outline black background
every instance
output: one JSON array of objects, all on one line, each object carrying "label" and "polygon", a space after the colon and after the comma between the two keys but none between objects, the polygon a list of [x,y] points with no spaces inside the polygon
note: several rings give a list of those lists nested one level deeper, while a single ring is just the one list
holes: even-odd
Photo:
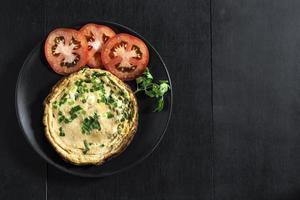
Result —
[{"label": "black background", "polygon": [[[202,199],[207,200],[300,199],[300,88],[300,1],[296,0],[210,0],[163,0],[137,0],[117,1],[87,0],[83,1],[67,0],[38,1],[34,0],[3,0],[0,6],[0,67],[1,113],[0,128],[1,132],[0,145],[0,199],[62,199],[147,200],[157,199],[176,200]],[[22,135],[16,119],[14,105],[14,93],[17,76],[23,62],[30,50],[54,28],[72,25],[95,20],[109,20],[128,26],[140,33],[152,43],[160,53],[167,65],[173,82],[174,96],[174,111],[169,128],[162,142],[152,155],[142,163],[123,173],[100,179],[84,179],[65,174],[46,164],[31,148]]]}]

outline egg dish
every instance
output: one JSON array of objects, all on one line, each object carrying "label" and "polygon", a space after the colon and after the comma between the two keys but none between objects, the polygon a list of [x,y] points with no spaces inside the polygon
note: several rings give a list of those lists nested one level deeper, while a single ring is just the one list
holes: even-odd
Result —
[{"label": "egg dish", "polygon": [[99,69],[94,69],[85,68],[64,78],[57,83],[44,101],[44,115],[43,119],[46,137],[54,148],[65,160],[77,165],[101,164],[108,159],[121,153],[130,143],[137,129],[138,121],[138,108],[136,99],[132,91],[125,83],[109,72]]}]

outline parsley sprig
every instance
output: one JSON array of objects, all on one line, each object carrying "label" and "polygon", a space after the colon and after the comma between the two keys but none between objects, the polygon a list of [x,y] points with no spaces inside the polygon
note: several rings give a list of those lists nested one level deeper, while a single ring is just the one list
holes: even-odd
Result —
[{"label": "parsley sprig", "polygon": [[152,98],[156,98],[157,102],[156,109],[155,107],[154,112],[159,112],[163,110],[164,104],[164,96],[165,94],[170,88],[169,82],[166,80],[160,80],[158,84],[157,83],[153,83],[153,77],[148,68],[147,68],[141,77],[137,78],[136,80],[137,88],[135,92],[136,93],[143,91],[148,96]]}]

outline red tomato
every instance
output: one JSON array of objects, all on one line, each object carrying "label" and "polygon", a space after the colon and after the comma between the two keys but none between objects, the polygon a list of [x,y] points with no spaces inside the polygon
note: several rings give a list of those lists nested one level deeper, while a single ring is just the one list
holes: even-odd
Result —
[{"label": "red tomato", "polygon": [[115,32],[110,28],[106,26],[94,24],[87,24],[81,28],[80,31],[85,37],[88,44],[88,65],[91,67],[97,68],[101,68],[102,67],[101,56],[101,48],[107,40],[115,35]]},{"label": "red tomato", "polygon": [[122,80],[132,80],[136,78],[142,74],[145,70],[148,64],[149,60],[149,52],[147,47],[144,42],[140,39],[134,36],[125,33],[121,33],[109,39],[102,48],[101,53],[102,62],[105,68],[118,77]]},{"label": "red tomato", "polygon": [[58,28],[51,32],[48,36],[45,43],[44,49],[46,58],[48,62],[54,71],[59,74],[65,75],[79,70],[83,66],[87,64],[87,54],[88,48],[87,43],[83,35],[79,31],[72,29],[62,28]]}]

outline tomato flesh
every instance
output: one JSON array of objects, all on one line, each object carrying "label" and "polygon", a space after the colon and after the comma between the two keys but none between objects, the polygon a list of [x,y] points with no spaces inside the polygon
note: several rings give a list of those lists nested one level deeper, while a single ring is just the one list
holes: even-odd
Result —
[{"label": "tomato flesh", "polygon": [[85,40],[83,35],[79,32],[73,29],[60,28],[56,29],[49,34],[46,40],[44,49],[46,58],[51,67],[56,73],[64,75],[72,73],[79,70],[83,66],[87,64],[87,50],[88,46]]},{"label": "tomato flesh", "polygon": [[115,33],[112,29],[108,27],[103,25],[93,24],[87,24],[81,28],[80,31],[85,37],[86,40],[88,44],[88,63],[87,63],[90,67],[97,68],[102,68],[101,55],[101,49],[103,45],[107,42],[109,38],[114,37]]},{"label": "tomato flesh", "polygon": [[148,64],[149,60],[149,52],[147,47],[144,42],[140,39],[134,36],[125,33],[121,33],[110,39],[107,42],[104,46],[101,52],[101,56],[104,67],[118,77],[123,80],[132,80],[136,78],[142,74],[145,70]]}]

